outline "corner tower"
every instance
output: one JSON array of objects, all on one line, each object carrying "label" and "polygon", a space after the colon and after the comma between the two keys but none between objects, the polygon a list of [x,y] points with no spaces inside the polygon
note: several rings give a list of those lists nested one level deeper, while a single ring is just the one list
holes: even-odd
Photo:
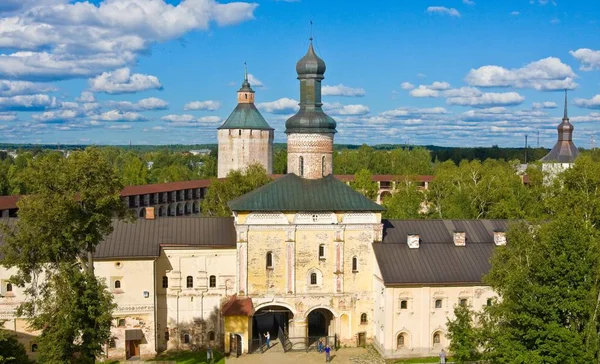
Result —
[{"label": "corner tower", "polygon": [[273,145],[274,131],[260,113],[254,104],[254,92],[248,81],[247,69],[245,67],[245,76],[241,87],[237,93],[238,104],[228,118],[218,129],[218,178],[224,178],[231,170],[243,170],[251,164],[258,163],[264,167],[268,174],[272,174]]},{"label": "corner tower", "polygon": [[285,132],[288,136],[287,148],[288,158],[287,172],[309,179],[318,179],[333,173],[333,141],[336,130],[336,121],[323,112],[321,98],[321,82],[324,78],[324,74],[326,69],[325,62],[315,54],[311,37],[307,54],[297,62],[296,69],[300,83],[300,110],[286,121],[286,128]]}]

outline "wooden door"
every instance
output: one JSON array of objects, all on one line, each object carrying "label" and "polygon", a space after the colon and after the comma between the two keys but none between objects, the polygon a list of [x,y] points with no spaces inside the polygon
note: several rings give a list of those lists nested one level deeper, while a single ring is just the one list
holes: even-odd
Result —
[{"label": "wooden door", "polygon": [[362,333],[358,333],[358,345],[359,347],[363,347],[366,346],[366,332],[360,332]]}]

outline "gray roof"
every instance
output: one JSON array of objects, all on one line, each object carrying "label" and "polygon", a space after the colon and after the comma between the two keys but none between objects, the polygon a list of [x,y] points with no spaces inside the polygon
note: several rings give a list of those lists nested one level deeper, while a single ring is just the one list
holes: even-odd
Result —
[{"label": "gray roof", "polygon": [[[490,270],[490,259],[495,247],[493,236],[494,230],[503,231],[507,229],[508,221],[504,220],[384,220],[384,237],[382,242],[373,244],[375,254],[385,285],[462,284],[480,284],[483,276]],[[466,235],[466,246],[462,247],[455,246],[453,240],[453,231],[464,231]],[[420,238],[420,248],[410,249],[407,244],[407,234],[418,234]]]},{"label": "gray roof", "polygon": [[113,223],[114,230],[97,248],[94,256],[98,259],[125,258],[158,257],[160,253],[160,246],[177,246],[215,248],[236,248],[236,234],[232,218],[208,217],[162,217],[154,220],[138,219],[132,223],[117,221]]},{"label": "gray roof", "polygon": [[384,211],[383,207],[377,204],[352,188],[331,175],[318,179],[304,179],[290,172],[283,177],[229,202],[229,206],[232,211]]},{"label": "gray roof", "polygon": [[273,130],[255,106],[254,103],[238,103],[236,107],[226,120],[218,129],[245,129],[268,130]]}]

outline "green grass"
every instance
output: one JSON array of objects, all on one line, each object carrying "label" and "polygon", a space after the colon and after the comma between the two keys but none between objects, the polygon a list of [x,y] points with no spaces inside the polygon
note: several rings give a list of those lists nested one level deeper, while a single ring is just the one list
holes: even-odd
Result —
[{"label": "green grass", "polygon": [[[206,364],[206,351],[201,351],[197,352],[175,352],[162,354],[150,361],[174,361],[178,364]],[[217,351],[213,351],[214,359],[214,364],[225,364],[225,360],[223,354]]]},{"label": "green grass", "polygon": [[[439,363],[439,357],[435,356],[437,357],[426,357],[418,358],[402,359],[394,362],[394,364],[398,364],[425,363]],[[446,362],[452,361],[451,360],[451,358],[446,358]]]}]

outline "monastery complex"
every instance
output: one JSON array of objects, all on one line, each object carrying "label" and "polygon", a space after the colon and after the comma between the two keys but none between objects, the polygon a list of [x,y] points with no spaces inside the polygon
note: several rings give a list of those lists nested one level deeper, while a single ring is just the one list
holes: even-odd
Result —
[{"label": "monastery complex", "polygon": [[[286,121],[288,174],[228,203],[234,216],[226,218],[199,217],[199,204],[210,185],[205,181],[127,187],[122,194],[125,201],[140,217],[133,223],[114,221],[114,230],[99,246],[95,254],[95,273],[106,281],[117,305],[114,315],[113,339],[106,346],[106,357],[115,359],[150,358],[166,350],[183,350],[212,346],[234,355],[259,352],[266,332],[287,350],[312,348],[321,337],[331,345],[357,346],[371,344],[386,358],[435,355],[448,346],[446,323],[456,304],[467,304],[476,309],[491,304],[497,296],[481,279],[490,268],[489,260],[495,248],[506,243],[507,220],[382,220],[383,207],[350,188],[343,176],[333,176],[333,145],[337,122],[322,111],[321,85],[326,69],[325,62],[316,55],[311,42],[305,55],[295,65],[300,87],[300,110]],[[254,105],[255,95],[246,75],[238,94],[238,105],[218,130],[218,177],[257,162],[272,174],[274,131]],[[26,320],[16,315],[16,308],[23,299],[23,291],[8,281],[13,271],[0,267],[0,320],[6,320],[5,327],[16,332],[33,358],[37,353],[36,333],[27,331]],[[577,154],[566,109],[557,144],[543,161],[552,169],[568,168]],[[0,201],[3,220],[10,225],[16,216],[14,196]],[[392,177],[379,177],[380,194],[392,189]],[[431,178],[424,175],[420,180],[424,189]]]}]

